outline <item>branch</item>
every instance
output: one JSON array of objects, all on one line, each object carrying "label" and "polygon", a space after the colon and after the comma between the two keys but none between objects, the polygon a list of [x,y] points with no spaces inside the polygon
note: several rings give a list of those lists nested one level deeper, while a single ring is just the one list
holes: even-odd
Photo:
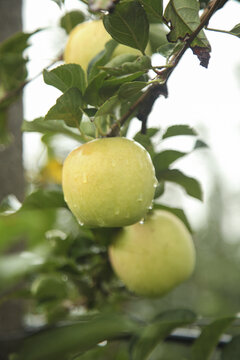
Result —
[{"label": "branch", "polygon": [[[200,19],[201,20],[199,26],[192,33],[185,42],[184,46],[171,58],[171,66],[165,68],[161,71],[158,72],[158,78],[160,82],[158,85],[154,84],[149,87],[119,120],[111,126],[111,128],[107,135],[108,137],[117,136],[119,132],[121,127],[139,106],[142,105],[144,106],[146,100],[148,99],[149,95],[153,89],[160,85],[165,87],[167,90],[167,82],[170,76],[178,64],[182,57],[186,51],[190,46],[192,42],[197,36],[202,29],[207,25],[210,19],[215,12],[222,7],[223,7],[228,0],[212,0],[208,5],[204,11]],[[161,91],[158,96],[162,94]],[[152,108],[154,102],[153,102],[151,108]],[[154,100],[155,101],[157,98],[157,96]],[[148,116],[150,112],[146,115]]]}]

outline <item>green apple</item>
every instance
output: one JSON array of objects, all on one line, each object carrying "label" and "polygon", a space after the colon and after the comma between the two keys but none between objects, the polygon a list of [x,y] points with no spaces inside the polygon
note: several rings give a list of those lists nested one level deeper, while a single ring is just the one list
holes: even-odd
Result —
[{"label": "green apple", "polygon": [[120,227],[132,224],[140,220],[144,217],[151,206],[154,195],[156,183],[155,172],[150,156],[146,150],[139,144],[132,140],[120,137],[114,138],[106,138],[96,139],[81,146],[71,152],[66,159],[63,166],[62,179],[63,190],[65,199],[69,207],[80,223],[90,227]]},{"label": "green apple", "polygon": [[[97,20],[93,21],[84,22],[78,25],[70,32],[68,40],[65,48],[64,55],[64,61],[67,63],[76,63],[80,65],[85,70],[87,69],[88,65],[92,58],[96,56],[99,52],[103,50],[106,42],[112,39],[109,33],[105,29],[103,25],[102,20]],[[127,53],[137,55],[141,55],[141,52],[139,50],[120,44],[116,48],[113,54],[113,57]],[[149,55],[151,54],[150,46],[148,45],[145,52]]]},{"label": "green apple", "polygon": [[192,274],[195,263],[195,250],[191,235],[181,220],[170,212],[159,210],[148,216],[143,224],[139,223],[126,227],[116,235],[115,241],[109,246],[109,253],[110,261],[115,272],[118,276],[129,289],[137,294],[149,297],[154,297],[161,296],[169,291],[185,280]]}]

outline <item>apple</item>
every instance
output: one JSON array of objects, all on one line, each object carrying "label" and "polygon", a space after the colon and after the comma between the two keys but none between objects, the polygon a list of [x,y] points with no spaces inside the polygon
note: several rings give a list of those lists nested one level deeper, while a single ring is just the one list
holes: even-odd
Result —
[{"label": "apple", "polygon": [[163,210],[157,210],[149,215],[143,224],[139,223],[126,227],[118,233],[109,248],[109,255],[110,261],[114,270],[117,275],[129,289],[139,295],[150,297],[156,297],[161,296],[168,292],[186,279],[192,274],[195,263],[195,250],[191,235],[185,225],[178,217],[167,211]]},{"label": "apple", "polygon": [[[87,68],[89,63],[98,53],[104,49],[106,42],[112,39],[109,33],[105,29],[102,20],[95,20],[81,23],[74,28],[70,33],[65,49],[64,54],[64,61],[67,63],[75,63],[80,65],[85,71]],[[112,57],[115,57],[119,55],[126,54],[143,55],[139,50],[120,44],[115,49]],[[149,55],[151,54],[150,46],[148,45],[145,52]]]},{"label": "apple", "polygon": [[155,171],[149,154],[141,145],[132,140],[121,137],[113,138],[99,138],[82,145],[70,153],[64,162],[62,176],[62,184],[65,199],[69,207],[80,223],[90,227],[120,227],[132,224],[140,220],[144,217],[151,206],[154,195],[156,184]]}]

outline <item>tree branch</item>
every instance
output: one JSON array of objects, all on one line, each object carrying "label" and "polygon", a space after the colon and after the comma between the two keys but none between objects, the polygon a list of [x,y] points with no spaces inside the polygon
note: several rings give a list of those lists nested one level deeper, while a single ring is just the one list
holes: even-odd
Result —
[{"label": "tree branch", "polygon": [[[215,12],[222,7],[223,7],[228,0],[212,0],[208,5],[200,18],[200,23],[198,27],[192,33],[185,42],[185,43],[181,49],[173,55],[170,62],[171,66],[164,69],[158,72],[157,78],[159,79],[160,83],[159,85],[164,85],[167,89],[167,82],[170,76],[178,64],[182,57],[190,46],[192,42],[197,36],[202,29],[207,25],[210,19]],[[151,92],[157,85],[153,83],[140,97],[118,121],[112,125],[110,130],[107,135],[109,137],[117,136],[119,132],[121,127],[139,106],[145,103],[149,96]],[[154,101],[158,98],[156,97]],[[150,112],[146,115],[148,116]],[[160,93],[158,96],[162,94]]]}]

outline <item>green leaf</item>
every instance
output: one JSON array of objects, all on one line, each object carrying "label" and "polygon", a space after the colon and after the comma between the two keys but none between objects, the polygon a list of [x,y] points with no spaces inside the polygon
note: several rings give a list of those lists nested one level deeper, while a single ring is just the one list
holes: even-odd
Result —
[{"label": "green leaf", "polygon": [[155,203],[154,205],[154,209],[156,209],[165,210],[170,212],[177,216],[186,226],[191,233],[192,233],[192,230],[189,222],[183,210],[179,208],[170,207],[165,205]]},{"label": "green leaf", "polygon": [[168,169],[169,166],[174,162],[180,158],[186,155],[187,155],[187,153],[174,150],[165,150],[157,154],[153,157],[153,163],[157,173],[160,171]]},{"label": "green leaf", "polygon": [[143,54],[148,42],[149,26],[148,20],[145,12],[141,5],[136,1],[130,1],[126,2],[120,2],[115,8],[113,13],[108,15],[104,15],[103,22],[106,29],[115,40],[123,44],[140,50]]},{"label": "green leaf", "polygon": [[[192,347],[192,355],[191,360],[209,360],[218,342],[221,335],[230,325],[235,319],[235,318],[236,317],[232,316],[231,317],[221,318],[216,320],[207,326],[203,329],[200,336],[199,337],[195,342]],[[233,358],[229,358],[229,360],[232,359]]]},{"label": "green leaf", "polygon": [[[165,10],[164,15],[165,22],[167,23],[170,28],[170,32],[167,36],[169,42],[175,42],[175,43],[179,40],[185,40],[197,29],[200,24],[199,11],[199,3],[195,0],[170,0]],[[193,53],[197,55],[199,59],[202,66],[207,67],[210,57],[209,52],[210,54],[211,49],[210,45],[202,29],[191,43],[190,46],[193,50]]]},{"label": "green leaf", "polygon": [[95,118],[98,118],[96,117],[112,114],[114,114],[114,109],[115,111],[116,107],[119,103],[119,99],[117,95],[115,95],[110,98],[103,103],[98,110],[95,115]]},{"label": "green leaf", "polygon": [[22,126],[22,131],[29,132],[39,132],[45,135],[56,135],[60,134],[65,135],[71,138],[80,142],[85,142],[81,135],[74,131],[74,129],[67,126],[64,121],[58,120],[50,120],[46,121],[44,118],[40,117],[41,118],[37,118],[32,121],[28,121],[24,120]]},{"label": "green leaf", "polygon": [[162,24],[152,24],[150,25],[149,34],[149,38],[151,49],[153,53],[157,52],[157,49],[162,46],[170,44],[169,43],[167,39],[167,32],[165,28]]},{"label": "green leaf", "polygon": [[45,189],[41,189],[34,192],[29,195],[25,198],[23,203],[22,206],[19,211],[32,210],[44,209],[57,208],[67,208],[67,206],[64,200],[63,194],[62,190],[58,189],[52,190]]},{"label": "green leaf", "polygon": [[88,76],[88,82],[90,82],[101,70],[104,65],[109,62],[115,49],[118,45],[119,44],[113,39],[108,41],[105,45],[104,49],[93,58],[90,62],[88,66],[87,72]]},{"label": "green leaf", "polygon": [[19,360],[54,360],[61,359],[65,356],[69,358],[80,353],[82,353],[94,347],[99,343],[105,340],[109,340],[115,337],[131,334],[132,332],[136,330],[137,325],[131,322],[123,316],[115,314],[107,314],[103,315],[97,315],[84,317],[78,322],[68,325],[63,325],[50,329],[42,331],[28,338],[23,344],[19,352]]},{"label": "green leaf", "polygon": [[239,360],[240,358],[240,335],[236,335],[238,336],[234,336],[230,342],[230,343],[225,346],[222,351],[221,360]]},{"label": "green leaf", "polygon": [[67,125],[71,127],[78,127],[81,121],[82,117],[82,112],[80,108],[83,104],[83,100],[81,92],[78,88],[70,88],[61,96],[57,99],[56,103],[48,112],[45,117],[45,120],[64,120]]},{"label": "green leaf", "polygon": [[74,11],[67,12],[60,20],[60,26],[65,29],[68,34],[69,34],[72,29],[80,23],[82,23],[85,19],[85,14],[82,12],[78,10],[72,10]]},{"label": "green leaf", "polygon": [[153,136],[152,133],[152,129],[147,129],[147,133],[145,134],[141,134],[143,133],[139,132],[134,136],[134,140],[139,143],[147,150],[151,157],[154,157],[154,147],[151,138]]},{"label": "green leaf", "polygon": [[132,360],[144,360],[149,358],[149,356],[159,342],[163,340],[177,327],[193,323],[196,319],[196,315],[192,311],[182,309],[184,310],[170,310],[163,313],[156,317],[153,322],[148,325],[143,329],[140,337],[135,342],[132,349]]},{"label": "green leaf", "polygon": [[61,8],[65,1],[66,0],[51,0],[53,1]]},{"label": "green leaf", "polygon": [[148,85],[147,82],[137,81],[133,82],[128,82],[121,85],[118,91],[118,97],[122,99],[129,99],[136,96],[136,94],[140,93],[142,89],[146,87]]},{"label": "green leaf", "polygon": [[123,54],[116,57],[108,63],[103,68],[104,71],[111,75],[120,76],[124,75],[131,74],[141,71],[145,72],[149,71],[150,68],[151,70],[151,59],[147,56],[139,56],[131,54]]},{"label": "green leaf", "polygon": [[197,139],[196,144],[195,142],[194,149],[193,150],[201,148],[208,148],[208,145],[203,141],[199,139]]},{"label": "green leaf", "polygon": [[85,74],[83,70],[80,65],[76,64],[64,64],[50,71],[44,70],[43,73],[43,77],[46,84],[51,85],[55,87],[61,91],[64,92],[71,88],[76,88],[80,90],[81,94],[83,94],[85,90],[86,86]]},{"label": "green leaf", "polygon": [[197,134],[195,130],[187,125],[172,125],[174,126],[170,126],[163,135],[162,138],[163,139],[174,136],[187,135],[191,135],[196,136]]},{"label": "green leaf", "polygon": [[[175,42],[179,39],[185,39],[187,35],[191,35],[193,31],[195,31],[200,24],[199,11],[199,3],[194,0],[170,0],[165,10],[164,14],[164,18],[167,23],[170,24],[171,31],[168,35],[168,40],[171,42]],[[192,47],[195,46],[206,47],[210,48],[209,43],[203,31],[201,30],[197,37],[193,41],[191,45]]]},{"label": "green leaf", "polygon": [[175,169],[170,169],[166,170],[160,171],[156,173],[156,176],[159,181],[168,181],[176,183],[184,188],[188,195],[189,195],[197,199],[202,200],[203,197],[201,187],[198,181],[195,179],[184,174],[180,171]]},{"label": "green leaf", "polygon": [[240,23],[236,25],[235,24],[234,29],[233,27],[230,31],[231,34],[236,36],[240,38]]},{"label": "green leaf", "polygon": [[104,101],[99,92],[100,89],[103,85],[105,81],[106,75],[106,73],[105,72],[101,72],[93,78],[91,80],[89,83],[88,87],[87,87],[85,92],[84,97],[85,102],[91,105],[96,106],[100,106]]},{"label": "green leaf", "polygon": [[140,0],[140,2],[143,6],[146,12],[150,17],[150,21],[152,17],[160,22],[162,22],[163,5],[163,1],[161,0]]}]

